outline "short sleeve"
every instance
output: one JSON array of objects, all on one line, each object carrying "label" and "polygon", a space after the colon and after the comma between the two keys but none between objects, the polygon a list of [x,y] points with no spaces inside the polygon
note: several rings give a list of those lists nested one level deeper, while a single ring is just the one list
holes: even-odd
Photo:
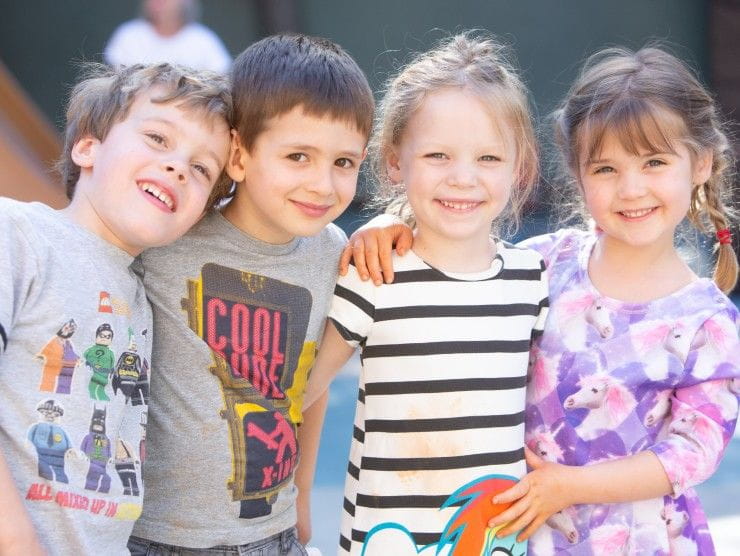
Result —
[{"label": "short sleeve", "polygon": [[370,281],[362,281],[354,265],[350,265],[347,274],[339,277],[336,287],[329,316],[343,338],[353,347],[363,346],[375,317],[375,303],[378,289],[383,286],[376,286]]},{"label": "short sleeve", "polygon": [[0,266],[3,270],[0,274],[0,354],[4,353],[11,338],[13,327],[33,286],[34,279],[38,274],[37,258],[31,242],[24,231],[22,223],[7,213],[8,208],[4,206],[0,213]]},{"label": "short sleeve", "polygon": [[705,321],[695,336],[687,361],[687,373],[682,385],[676,389],[671,400],[671,410],[668,423],[658,441],[651,449],[659,457],[674,489],[674,496],[678,496],[686,489],[702,482],[712,475],[721,461],[724,451],[734,432],[738,415],[738,396],[740,392],[740,345],[737,328],[737,313],[732,308],[718,313]]},{"label": "short sleeve", "polygon": [[575,253],[581,240],[578,236],[584,235],[583,231],[568,229],[564,229],[553,233],[536,236],[530,238],[522,241],[517,244],[520,247],[531,249],[539,253],[543,259],[547,268],[550,268],[555,262],[557,258],[567,253],[571,252]]}]

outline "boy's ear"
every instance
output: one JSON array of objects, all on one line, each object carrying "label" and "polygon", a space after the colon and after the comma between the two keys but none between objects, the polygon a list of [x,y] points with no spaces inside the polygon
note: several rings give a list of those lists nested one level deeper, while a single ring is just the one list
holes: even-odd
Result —
[{"label": "boy's ear", "polygon": [[389,177],[392,183],[396,184],[402,182],[401,176],[400,163],[398,155],[394,149],[389,149],[389,150],[385,158],[386,170]]},{"label": "boy's ear", "polygon": [[246,173],[246,159],[248,154],[242,144],[237,131],[233,129],[231,131],[231,140],[229,156],[226,166],[226,171],[230,178],[239,184],[244,181]]},{"label": "boy's ear", "polygon": [[707,182],[711,176],[713,163],[713,152],[707,149],[701,153],[695,160],[693,166],[692,176],[694,185],[701,185]]},{"label": "boy's ear", "polygon": [[87,135],[76,142],[72,147],[70,155],[74,163],[81,168],[90,168],[93,166],[97,153],[97,149],[100,144],[100,140],[90,135]]}]

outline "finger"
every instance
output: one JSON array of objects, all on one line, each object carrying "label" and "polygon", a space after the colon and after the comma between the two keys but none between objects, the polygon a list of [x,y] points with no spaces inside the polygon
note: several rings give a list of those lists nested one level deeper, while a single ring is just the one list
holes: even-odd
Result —
[{"label": "finger", "polygon": [[503,504],[515,501],[526,495],[529,491],[529,484],[526,478],[520,481],[506,490],[494,496],[492,500],[493,504]]},{"label": "finger", "polygon": [[397,228],[399,233],[396,234],[396,250],[399,255],[403,255],[412,247],[413,241],[413,234],[411,230],[408,226],[404,225],[396,225],[395,228]]},{"label": "finger", "polygon": [[496,534],[497,537],[506,537],[524,529],[536,518],[536,513],[531,507],[526,512],[521,515],[515,520],[507,524],[499,530]]},{"label": "finger", "polygon": [[384,279],[386,283],[392,283],[394,278],[393,262],[392,261],[393,248],[392,237],[385,235],[380,241],[378,254],[380,267]]},{"label": "finger", "polygon": [[365,259],[364,248],[364,241],[359,239],[353,240],[352,249],[352,257],[359,276],[360,276],[361,280],[366,281],[369,279],[368,271]]},{"label": "finger", "polygon": [[531,505],[528,499],[523,498],[521,499],[499,514],[490,519],[488,523],[489,527],[494,527],[503,525],[516,519],[527,511]]},{"label": "finger", "polygon": [[344,248],[341,254],[339,262],[339,274],[343,276],[347,273],[350,262],[351,261],[353,252],[351,243],[348,243]]},{"label": "finger", "polygon": [[379,261],[379,254],[378,256],[379,249],[377,241],[377,238],[366,238],[364,252],[366,265],[371,279],[376,286],[382,284],[383,278]]},{"label": "finger", "polygon": [[517,542],[522,542],[526,540],[532,536],[542,525],[544,523],[545,519],[538,517],[531,522],[517,537]]}]

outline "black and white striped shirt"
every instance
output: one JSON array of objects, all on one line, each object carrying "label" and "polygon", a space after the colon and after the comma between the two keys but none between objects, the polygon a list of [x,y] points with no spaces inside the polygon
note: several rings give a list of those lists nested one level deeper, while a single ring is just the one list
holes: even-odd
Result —
[{"label": "black and white striped shirt", "polygon": [[[395,282],[378,286],[360,280],[353,266],[337,285],[330,317],[348,344],[362,347],[362,369],[346,485],[339,551],[359,555],[369,531],[391,523],[405,528],[419,547],[435,543],[457,508],[440,509],[449,496],[463,485],[485,475],[498,474],[520,478],[524,473],[524,406],[529,350],[532,338],[542,331],[547,311],[547,285],[543,261],[537,253],[499,242],[496,258],[488,270],[472,274],[450,274],[432,268],[413,253],[394,258]],[[382,531],[372,538],[373,553],[383,546]],[[395,541],[387,540],[387,555],[400,553]]]}]

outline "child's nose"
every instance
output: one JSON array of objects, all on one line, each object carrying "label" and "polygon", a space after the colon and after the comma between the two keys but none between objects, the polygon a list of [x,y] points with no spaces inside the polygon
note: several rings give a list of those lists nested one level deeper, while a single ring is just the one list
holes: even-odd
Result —
[{"label": "child's nose", "polygon": [[473,187],[477,182],[477,174],[473,166],[469,164],[461,162],[453,166],[453,167],[448,180],[449,185],[460,187]]},{"label": "child's nose", "polygon": [[326,169],[319,169],[315,172],[314,172],[307,182],[306,189],[307,189],[318,194],[326,196],[331,194],[334,189],[332,168]]},{"label": "child's nose", "polygon": [[182,183],[186,180],[186,165],[180,161],[174,160],[169,160],[165,165],[165,170],[168,175],[174,176],[175,180]]},{"label": "child's nose", "polygon": [[620,178],[618,192],[621,199],[629,199],[638,198],[644,195],[646,192],[644,177],[632,172],[624,172]]}]

